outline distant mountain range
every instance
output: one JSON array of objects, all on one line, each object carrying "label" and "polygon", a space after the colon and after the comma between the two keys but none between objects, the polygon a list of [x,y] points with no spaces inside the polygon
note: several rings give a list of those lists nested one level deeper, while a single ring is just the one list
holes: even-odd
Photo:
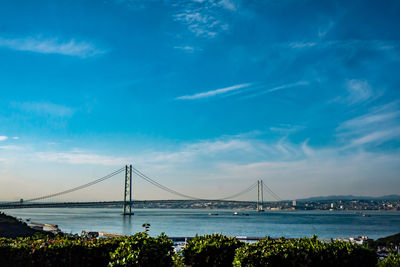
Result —
[{"label": "distant mountain range", "polygon": [[367,196],[362,196],[344,195],[334,195],[330,196],[320,196],[312,197],[301,199],[297,199],[297,201],[319,201],[338,200],[392,200],[390,201],[396,200],[400,200],[400,195],[388,195],[375,197]]}]

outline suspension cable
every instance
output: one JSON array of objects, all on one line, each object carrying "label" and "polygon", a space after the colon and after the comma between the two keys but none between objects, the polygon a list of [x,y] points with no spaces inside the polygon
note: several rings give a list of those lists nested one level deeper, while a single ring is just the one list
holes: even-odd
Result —
[{"label": "suspension cable", "polygon": [[255,188],[257,183],[254,183],[250,186],[244,190],[240,192],[230,196],[222,198],[216,199],[208,199],[200,198],[181,193],[175,190],[169,188],[159,183],[153,179],[152,179],[138,170],[136,168],[132,167],[132,171],[141,178],[159,188],[170,193],[183,197],[194,200],[225,200],[234,198],[244,194],[254,189]]},{"label": "suspension cable", "polygon": [[[239,192],[229,196],[223,198],[215,199],[208,199],[200,198],[185,194],[172,189],[157,182],[138,170],[132,166],[132,171],[137,175],[144,180],[161,189],[172,194],[189,199],[196,200],[226,200],[235,198],[240,196],[251,191],[257,187],[257,182],[254,183],[247,188]],[[23,202],[31,202],[39,200],[42,200],[59,196],[77,191],[88,187],[109,179],[122,172],[125,170],[125,166],[105,176],[90,182],[70,189],[55,193],[33,198],[25,200]],[[272,195],[276,199],[281,200],[269,187],[264,184],[267,189]]]},{"label": "suspension cable", "polygon": [[282,197],[281,199],[275,192],[273,192],[264,182],[263,185],[274,199],[278,201],[282,201]]},{"label": "suspension cable", "polygon": [[29,202],[46,199],[62,195],[76,191],[93,185],[111,178],[116,175],[124,171],[125,168],[121,168],[121,169],[115,171],[105,176],[100,178],[93,181],[80,186],[75,187],[67,190],[56,193],[43,196],[29,199],[28,200],[24,200],[24,202]]},{"label": "suspension cable", "polygon": [[132,167],[132,171],[136,174],[141,178],[159,188],[170,193],[186,198],[196,200],[203,200],[203,199],[191,196],[178,192],[163,185],[150,178],[146,175],[142,173],[138,170],[136,168]]},{"label": "suspension cable", "polygon": [[232,199],[242,195],[251,191],[255,188],[257,187],[257,182],[254,183],[246,189],[240,192],[230,196],[224,198],[216,199],[219,200],[223,200]]}]

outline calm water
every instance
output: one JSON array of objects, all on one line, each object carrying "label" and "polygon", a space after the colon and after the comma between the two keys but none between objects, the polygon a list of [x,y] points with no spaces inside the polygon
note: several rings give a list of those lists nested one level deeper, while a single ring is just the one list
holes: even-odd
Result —
[{"label": "calm water", "polygon": [[[146,222],[151,224],[150,235],[157,235],[164,231],[168,236],[193,236],[197,234],[221,233],[226,235],[241,236],[303,237],[316,234],[321,238],[347,237],[365,235],[375,239],[400,232],[400,212],[365,212],[371,217],[363,217],[357,212],[301,211],[267,211],[263,213],[258,213],[254,211],[244,211],[250,216],[233,216],[233,210],[151,209],[141,209],[135,210],[135,215],[130,218],[120,215],[121,209],[93,208],[49,208],[47,209],[26,209],[4,210],[4,213],[24,219],[30,218],[34,222],[57,224],[62,231],[69,233],[79,233],[83,230],[101,231],[115,233],[132,234],[143,230],[142,224]],[[208,216],[210,212],[220,214],[217,216]]]}]

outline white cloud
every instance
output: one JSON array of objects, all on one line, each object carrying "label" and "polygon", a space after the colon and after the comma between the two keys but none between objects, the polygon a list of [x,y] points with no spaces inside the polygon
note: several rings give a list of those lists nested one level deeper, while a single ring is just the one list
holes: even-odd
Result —
[{"label": "white cloud", "polygon": [[211,38],[215,37],[222,32],[228,31],[230,27],[228,22],[226,22],[226,17],[223,15],[227,12],[230,13],[236,11],[238,7],[235,3],[229,0],[213,1],[206,1],[195,1],[191,2],[180,5],[175,5],[178,7],[178,11],[174,15],[175,20],[182,23],[187,26],[187,28],[197,36],[202,37]]},{"label": "white cloud", "polygon": [[24,147],[20,146],[12,145],[3,145],[5,146],[0,146],[0,150],[7,150],[11,151],[20,150],[24,150]]},{"label": "white cloud", "polygon": [[[224,177],[232,183],[232,181],[238,182],[245,177],[250,181],[262,178],[264,183],[271,187],[282,199],[292,199],[320,195],[344,195],[348,194],[359,195],[379,195],[395,193],[400,184],[397,173],[400,165],[400,157],[395,154],[363,153],[342,154],[334,150],[312,150],[312,155],[302,159],[287,161],[278,160],[272,161],[261,160],[257,162],[247,163],[237,163],[225,162],[220,164],[218,171],[225,175],[219,177]],[[269,200],[274,199],[265,192],[265,198]]]},{"label": "white cloud", "polygon": [[8,137],[6,136],[0,136],[0,141],[4,141],[8,139]]},{"label": "white cloud", "polygon": [[336,40],[326,41],[322,40],[323,35],[327,33],[321,32],[318,40],[314,40],[306,41],[297,41],[282,43],[275,44],[274,46],[278,47],[294,49],[301,51],[302,50],[308,51],[309,49],[328,50],[338,50],[341,56],[346,58],[354,56],[354,51],[368,51],[379,52],[389,60],[392,61],[399,61],[399,57],[398,50],[400,47],[400,41],[376,40],[364,40],[358,39]]},{"label": "white cloud", "polygon": [[318,32],[318,37],[321,38],[325,37],[328,32],[331,31],[331,30],[335,24],[333,21],[330,21],[329,24],[324,27],[319,27]]},{"label": "white cloud", "polygon": [[204,92],[199,93],[192,95],[188,95],[177,97],[176,100],[194,100],[198,99],[207,98],[223,94],[234,91],[251,86],[253,84],[249,83],[243,83],[245,84],[240,84],[228,87],[218,89]]},{"label": "white cloud", "polygon": [[293,49],[312,48],[319,48],[317,49],[324,48],[361,48],[373,50],[380,50],[384,51],[398,48],[400,45],[399,41],[375,40],[348,39],[346,40],[342,40],[320,41],[315,40],[309,41],[297,41],[285,43],[280,45],[288,47]]},{"label": "white cloud", "polygon": [[300,82],[291,83],[273,87],[268,88],[265,83],[260,83],[256,84],[252,83],[246,83],[218,89],[199,93],[192,95],[186,95],[175,98],[177,100],[194,100],[212,97],[222,95],[220,96],[227,97],[233,96],[239,94],[243,95],[241,98],[245,99],[257,97],[266,94],[282,90],[301,86],[305,86],[311,84],[307,81],[298,81]]},{"label": "white cloud", "polygon": [[314,156],[314,152],[308,145],[309,139],[308,139],[304,141],[301,146],[302,150],[303,151],[305,155],[310,156]]},{"label": "white cloud", "polygon": [[74,111],[72,108],[63,105],[51,103],[49,102],[24,102],[22,103],[12,103],[12,106],[14,106],[24,111],[29,112],[33,112],[39,115],[43,115],[47,116],[48,115],[56,117],[69,117],[73,115]]},{"label": "white cloud", "polygon": [[176,20],[183,23],[187,25],[189,30],[196,34],[196,36],[207,37],[211,38],[216,36],[221,28],[220,27],[221,22],[211,15],[203,14],[197,10],[186,10],[184,13],[180,13],[175,15]]},{"label": "white cloud", "polygon": [[19,137],[18,136],[14,136],[13,138],[12,136],[12,139],[17,140],[19,140]]},{"label": "white cloud", "polygon": [[36,38],[30,37],[11,39],[4,38],[0,37],[0,47],[4,47],[15,50],[22,51],[28,51],[37,53],[48,54],[56,54],[72,56],[76,56],[84,58],[106,53],[104,52],[106,51],[96,48],[93,44],[85,42],[78,42],[73,39],[66,41],[61,41],[56,38],[50,39]]},{"label": "white cloud", "polygon": [[289,47],[292,48],[307,48],[316,46],[318,44],[315,42],[293,42],[289,44]]},{"label": "white cloud", "polygon": [[77,152],[74,151],[70,152],[37,152],[36,157],[42,161],[44,161],[73,164],[89,164],[111,166],[122,166],[132,161],[132,159],[121,157],[115,157],[102,155],[91,153],[86,153],[82,151]]},{"label": "white cloud", "polygon": [[[308,139],[298,144],[290,142],[287,138],[269,142],[257,139],[253,136],[226,136],[213,140],[201,140],[194,142],[180,144],[168,151],[146,151],[138,152],[133,156],[116,156],[90,152],[80,149],[75,149],[67,151],[19,152],[18,161],[29,162],[60,172],[60,169],[76,172],[80,169],[85,169],[88,174],[95,166],[100,168],[110,166],[121,166],[131,163],[137,168],[161,183],[176,190],[201,197],[213,197],[242,190],[258,179],[263,179],[265,183],[283,198],[290,199],[312,195],[347,194],[382,194],[393,193],[394,188],[399,188],[398,172],[400,168],[400,158],[397,152],[390,153],[384,152],[369,153],[358,150],[350,149],[345,151],[334,148],[316,148],[311,146]],[[137,179],[135,186],[140,189],[135,197],[144,199],[159,198],[171,198],[170,194],[157,191]],[[37,168],[35,173],[30,170],[29,176],[42,176],[42,168]],[[0,154],[1,159],[9,156]],[[115,186],[120,182],[113,182]],[[222,185],[227,186],[221,190]],[[119,192],[113,196],[118,196]]]},{"label": "white cloud", "polygon": [[218,4],[224,8],[228,10],[234,11],[238,10],[237,9],[236,3],[230,0],[220,0]]},{"label": "white cloud", "polygon": [[[263,90],[262,90],[253,94],[247,95],[243,97],[245,98],[251,98],[260,96],[266,94],[281,90],[287,89],[300,86],[304,86],[309,85],[309,82],[307,81],[300,81],[298,82],[286,84],[271,88],[265,89],[265,85],[264,88],[261,88],[265,90]],[[259,87],[258,89],[260,89]]]},{"label": "white cloud", "polygon": [[375,124],[384,123],[400,117],[400,111],[393,111],[395,112],[379,113],[372,113],[365,115],[346,121],[339,126],[339,129],[359,129],[362,127],[364,127]]},{"label": "white cloud", "polygon": [[396,128],[380,131],[378,130],[355,139],[351,141],[350,147],[355,146],[357,146],[371,143],[380,144],[385,142],[386,141],[391,140],[395,138],[400,138],[400,127],[396,127]]},{"label": "white cloud", "polygon": [[249,154],[255,151],[254,144],[246,140],[226,138],[215,140],[203,140],[191,143],[182,144],[176,151],[154,152],[140,158],[140,162],[143,164],[159,164],[163,165],[168,164],[179,164],[183,162],[189,163],[190,162],[194,163],[207,158],[215,158],[223,157],[227,155],[242,154]]},{"label": "white cloud", "polygon": [[269,89],[268,92],[272,92],[285,89],[294,87],[298,86],[302,86],[310,84],[308,83],[310,82],[303,81],[299,81],[299,82],[288,84],[287,84],[280,86]]},{"label": "white cloud", "polygon": [[280,124],[280,125],[268,128],[272,132],[276,132],[281,133],[287,135],[291,133],[294,133],[304,128],[305,127],[295,125],[285,124]]},{"label": "white cloud", "polygon": [[202,51],[202,49],[191,46],[174,46],[174,49],[179,50],[186,51],[184,52],[192,53],[196,51]]},{"label": "white cloud", "polygon": [[[185,145],[173,153],[161,152],[141,157],[142,161],[137,162],[139,168],[144,168],[147,174],[154,177],[172,176],[176,179],[190,179],[186,176],[199,177],[199,181],[213,181],[218,180],[221,184],[225,178],[231,183],[244,185],[260,178],[285,199],[293,199],[301,196],[339,194],[356,194],[361,195],[393,193],[392,187],[400,185],[396,175],[399,168],[400,158],[396,153],[370,153],[351,150],[344,152],[340,149],[329,148],[321,149],[311,148],[308,139],[299,144],[294,144],[283,138],[276,142],[268,143],[264,141],[252,139],[240,139],[226,137],[225,139],[213,140],[207,140]],[[211,196],[216,193],[199,186],[197,190],[192,188],[196,194],[205,197]],[[240,187],[233,189],[239,191]]]},{"label": "white cloud", "polygon": [[[197,142],[182,144],[176,151],[152,152],[144,152],[138,158],[131,157],[111,156],[93,153],[78,149],[73,149],[69,151],[54,151],[36,152],[35,155],[34,160],[72,164],[90,164],[110,166],[121,166],[132,162],[144,166],[175,166],[175,164],[179,164],[192,162],[193,163],[205,158],[218,157],[230,154],[241,154],[243,153],[250,154],[256,151],[253,143],[247,140],[224,138],[225,139],[211,140],[202,140]],[[12,149],[9,145],[8,147],[4,147],[4,149]]]},{"label": "white cloud", "polygon": [[349,143],[345,148],[373,144],[375,145],[379,145],[387,141],[400,138],[400,111],[398,111],[398,102],[394,102],[382,106],[376,107],[368,113],[358,117],[345,121],[337,127],[338,137],[341,138],[344,143]]},{"label": "white cloud", "polygon": [[346,86],[347,91],[348,89],[349,95],[347,99],[349,103],[351,105],[364,102],[370,99],[374,96],[372,89],[367,81],[363,81],[354,79],[347,81]]}]

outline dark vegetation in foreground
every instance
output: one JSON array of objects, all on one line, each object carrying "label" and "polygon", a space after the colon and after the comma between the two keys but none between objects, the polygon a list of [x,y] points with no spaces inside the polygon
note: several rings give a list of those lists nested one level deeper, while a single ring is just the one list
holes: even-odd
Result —
[{"label": "dark vegetation in foreground", "polygon": [[395,246],[400,244],[400,233],[396,234],[382,238],[380,238],[374,241],[370,242],[369,246],[375,248],[379,246],[390,248],[394,248]]},{"label": "dark vegetation in foreground", "polygon": [[27,224],[20,221],[16,218],[5,214],[0,212],[0,237],[16,238],[17,237],[28,237],[37,234],[44,233],[46,232],[35,230],[27,226]]},{"label": "dark vegetation in foreground", "polygon": [[157,237],[150,237],[145,231],[132,236],[104,239],[90,239],[81,237],[65,236],[50,237],[42,235],[25,238],[0,238],[0,266],[103,266],[225,266],[376,266],[400,266],[400,257],[394,254],[378,264],[376,252],[372,249],[341,241],[333,241],[329,243],[323,243],[316,238],[284,239],[274,239],[267,238],[251,244],[242,242],[233,237],[229,237],[218,234],[201,236],[197,236],[189,241],[186,246],[178,253],[174,252],[172,241],[164,234]]}]

